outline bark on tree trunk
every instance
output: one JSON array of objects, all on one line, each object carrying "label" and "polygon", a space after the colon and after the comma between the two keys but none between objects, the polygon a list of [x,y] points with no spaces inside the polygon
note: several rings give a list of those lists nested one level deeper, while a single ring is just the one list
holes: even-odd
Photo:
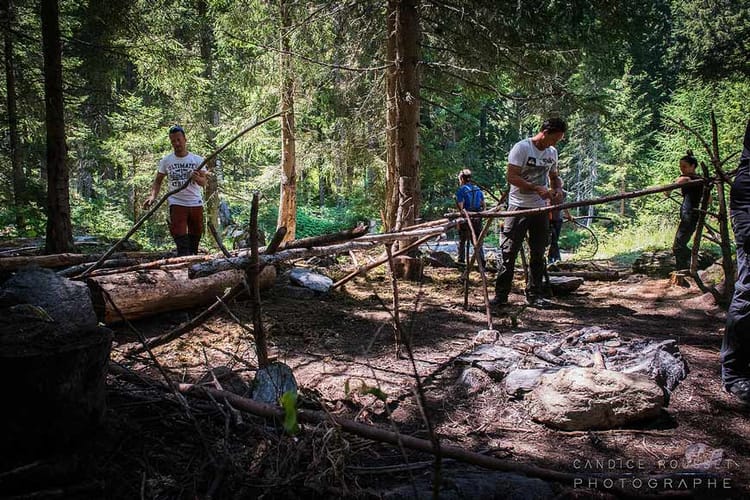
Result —
[{"label": "bark on tree trunk", "polygon": [[67,151],[65,132],[62,78],[61,49],[58,0],[41,0],[41,20],[44,62],[45,99],[47,146],[46,160],[47,168],[47,207],[46,252],[51,254],[66,252],[73,249],[72,227],[70,217],[69,190],[69,174],[66,162]]},{"label": "bark on tree trunk", "polygon": [[386,76],[386,96],[387,118],[386,124],[387,155],[385,221],[386,230],[391,230],[399,226],[406,227],[413,224],[418,215],[420,199],[419,190],[420,169],[418,132],[420,101],[420,84],[418,68],[420,28],[419,11],[419,0],[389,0],[387,8],[387,58],[390,63]]},{"label": "bark on tree trunk", "polygon": [[287,231],[284,242],[295,239],[296,229],[296,167],[295,134],[293,84],[294,86],[292,61],[290,52],[289,31],[291,27],[291,17],[287,0],[280,0],[281,29],[280,44],[281,48],[280,57],[282,127],[281,133],[282,143],[281,166],[282,171],[281,188],[277,228],[285,226]]},{"label": "bark on tree trunk", "polygon": [[[201,21],[200,46],[201,56],[204,65],[203,76],[208,83],[213,81],[213,55],[214,35],[211,21],[208,17],[208,8],[206,0],[200,0],[197,4],[198,15]],[[208,181],[205,188],[206,204],[206,222],[211,224],[215,227],[219,227],[219,177],[217,167],[218,159],[214,157],[208,161],[206,166],[209,172]],[[209,83],[205,118],[207,126],[206,138],[210,151],[216,150],[215,134],[215,127],[219,126],[212,84]]]},{"label": "bark on tree trunk", "polygon": [[16,97],[16,82],[13,49],[12,28],[14,24],[14,13],[12,0],[2,0],[2,9],[5,13],[4,26],[4,46],[6,81],[6,89],[8,124],[10,155],[12,174],[16,230],[21,234],[25,232],[26,223],[23,211],[25,196],[25,176],[22,165],[20,144],[18,130],[18,121]]},{"label": "bark on tree trunk", "polygon": [[[0,446],[4,451],[4,460],[11,458],[23,463],[47,456],[54,451],[67,450],[79,440],[88,439],[96,425],[101,423],[106,411],[106,374],[113,336],[110,330],[100,327],[68,332],[64,335],[59,335],[59,325],[48,323],[38,318],[32,319],[25,318],[23,324],[8,323],[0,327],[0,366],[0,390],[8,402],[0,414]],[[28,342],[19,345],[16,340],[19,330],[23,330],[25,336],[34,335]]]}]

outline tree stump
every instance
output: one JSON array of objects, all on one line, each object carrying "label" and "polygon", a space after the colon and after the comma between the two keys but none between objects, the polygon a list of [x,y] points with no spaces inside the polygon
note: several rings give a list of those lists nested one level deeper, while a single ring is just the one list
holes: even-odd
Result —
[{"label": "tree stump", "polygon": [[18,272],[0,288],[0,390],[5,402],[0,417],[0,463],[18,463],[70,446],[75,440],[101,421],[105,408],[105,377],[113,335],[110,330],[98,326],[87,286],[58,276],[49,269],[26,269]]},{"label": "tree stump", "polygon": [[40,308],[26,304],[3,308],[0,314],[0,389],[6,403],[0,415],[0,447],[3,451],[0,461],[5,466],[22,463],[51,452],[64,449],[101,422],[105,409],[105,377],[113,336],[110,330],[100,327],[83,327],[77,330],[65,331]]},{"label": "tree stump", "polygon": [[396,279],[404,279],[412,281],[419,281],[421,278],[423,269],[422,260],[419,258],[410,257],[402,255],[393,258],[393,274]]}]

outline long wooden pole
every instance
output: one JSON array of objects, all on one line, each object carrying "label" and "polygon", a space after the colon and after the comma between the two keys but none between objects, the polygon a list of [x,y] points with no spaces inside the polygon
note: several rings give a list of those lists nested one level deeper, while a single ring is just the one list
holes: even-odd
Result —
[{"label": "long wooden pole", "polygon": [[[388,255],[371,263],[360,267],[332,285],[332,289],[339,287],[355,277],[368,271],[389,261]],[[431,234],[416,241],[404,248],[398,250],[390,255],[393,257],[398,256],[409,251],[414,248],[424,243],[430,239],[435,237],[437,235]]]},{"label": "long wooden pole", "polygon": [[[545,213],[552,211],[607,203],[624,199],[635,198],[643,196],[672,190],[680,188],[701,185],[707,182],[703,178],[683,183],[675,183],[667,185],[653,187],[625,193],[598,198],[536,208],[511,211],[487,211],[472,213],[472,218],[476,217],[489,218],[502,218],[510,216],[521,216]],[[455,213],[445,215],[449,218],[454,219],[461,217],[461,214]]]},{"label": "long wooden pole", "polygon": [[259,193],[255,192],[252,199],[250,225],[250,241],[251,251],[250,264],[247,268],[246,273],[251,294],[253,324],[254,328],[254,337],[259,368],[264,368],[268,366],[269,362],[266,337],[262,322],[260,292],[259,279],[261,268],[259,264],[258,245],[258,222],[259,200]]}]

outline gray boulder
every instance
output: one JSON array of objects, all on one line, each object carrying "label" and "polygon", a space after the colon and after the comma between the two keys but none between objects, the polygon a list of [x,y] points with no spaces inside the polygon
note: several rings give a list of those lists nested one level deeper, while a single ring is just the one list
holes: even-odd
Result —
[{"label": "gray boulder", "polygon": [[531,415],[534,420],[558,429],[568,430],[609,429],[658,416],[665,402],[664,391],[652,380],[643,374],[629,374],[592,368],[563,368],[555,374],[542,376],[540,382],[531,393],[532,404]]},{"label": "gray boulder", "polygon": [[96,327],[98,323],[88,288],[84,283],[72,281],[58,275],[50,269],[36,268],[27,268],[19,271],[6,282],[0,291],[0,307],[8,307],[26,304],[43,309],[50,318],[59,324],[61,331],[71,331]]}]

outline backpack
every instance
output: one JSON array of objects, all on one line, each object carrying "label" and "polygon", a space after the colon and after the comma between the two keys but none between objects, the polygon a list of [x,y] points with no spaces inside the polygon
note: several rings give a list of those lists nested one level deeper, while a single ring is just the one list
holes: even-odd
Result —
[{"label": "backpack", "polygon": [[474,212],[481,211],[483,196],[481,189],[477,186],[473,184],[466,184],[464,191],[464,208],[468,211]]}]

